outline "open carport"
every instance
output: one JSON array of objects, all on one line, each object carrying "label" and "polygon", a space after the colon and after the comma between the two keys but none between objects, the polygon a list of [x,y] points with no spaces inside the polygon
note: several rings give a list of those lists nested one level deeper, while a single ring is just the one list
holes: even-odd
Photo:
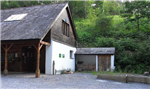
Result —
[{"label": "open carport", "polygon": [[114,68],[115,56],[114,58],[115,52],[115,48],[111,47],[112,48],[108,48],[104,47],[106,48],[77,48],[76,55],[76,71],[107,71],[114,70],[115,66]]}]

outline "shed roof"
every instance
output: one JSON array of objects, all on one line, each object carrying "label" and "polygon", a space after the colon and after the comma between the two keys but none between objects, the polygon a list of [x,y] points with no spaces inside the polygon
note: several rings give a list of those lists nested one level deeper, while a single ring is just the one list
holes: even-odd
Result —
[{"label": "shed roof", "polygon": [[[41,39],[43,35],[47,33],[48,30],[50,30],[50,27],[53,23],[59,14],[66,5],[68,5],[68,3],[54,3],[56,4],[43,5],[28,7],[18,8],[5,10],[1,10],[1,39],[2,41],[9,40],[18,40],[35,39]],[[22,20],[18,21],[3,21],[5,20],[10,16],[16,14],[25,14],[23,13],[27,13],[27,17],[26,15]]]},{"label": "shed roof", "polygon": [[76,54],[115,54],[115,48],[113,47],[109,48],[77,48]]}]

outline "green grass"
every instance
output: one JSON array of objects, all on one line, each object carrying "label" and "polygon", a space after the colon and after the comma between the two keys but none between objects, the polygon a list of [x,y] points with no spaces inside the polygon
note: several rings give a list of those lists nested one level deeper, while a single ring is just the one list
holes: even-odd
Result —
[{"label": "green grass", "polygon": [[105,71],[95,72],[97,71],[84,71],[82,72],[77,72],[80,73],[90,73],[97,76],[97,75],[102,74],[112,75],[123,74],[127,74],[122,72],[117,72]]}]

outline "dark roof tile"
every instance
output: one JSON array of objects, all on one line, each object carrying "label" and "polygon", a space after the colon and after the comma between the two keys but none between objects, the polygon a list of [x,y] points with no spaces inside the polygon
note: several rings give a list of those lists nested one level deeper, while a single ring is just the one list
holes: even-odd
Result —
[{"label": "dark roof tile", "polygon": [[76,54],[115,54],[115,48],[111,47],[112,48],[77,48]]}]

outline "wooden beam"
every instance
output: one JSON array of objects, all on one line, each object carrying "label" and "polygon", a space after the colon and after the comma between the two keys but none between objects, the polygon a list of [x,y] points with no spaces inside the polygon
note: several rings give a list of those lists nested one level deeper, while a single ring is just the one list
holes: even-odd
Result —
[{"label": "wooden beam", "polygon": [[37,58],[36,71],[36,77],[39,78],[40,76],[40,43],[38,43],[37,52]]},{"label": "wooden beam", "polygon": [[5,50],[6,48],[5,53],[5,64],[4,71],[4,75],[7,75],[8,74],[7,65],[8,61],[7,56],[8,49],[7,51],[7,43],[5,47],[6,47]]},{"label": "wooden beam", "polygon": [[32,44],[30,43],[36,44],[41,40],[37,39],[33,40],[28,39],[30,40],[21,40],[9,41],[1,41],[1,44],[5,44],[3,45],[8,44],[12,44],[10,43],[17,44]]},{"label": "wooden beam", "polygon": [[32,46],[32,44],[28,44],[24,45],[20,45],[23,47],[24,46]]},{"label": "wooden beam", "polygon": [[6,50],[4,46],[2,44],[1,47],[5,50]]},{"label": "wooden beam", "polygon": [[8,68],[7,70],[8,64],[8,51],[12,46],[14,44],[11,44],[8,48],[8,44],[4,44],[7,45],[5,47],[1,46],[4,48],[5,52],[5,64],[4,71],[4,75],[7,75],[8,73]]},{"label": "wooden beam", "polygon": [[41,51],[41,49],[43,45],[44,44],[40,45],[39,51],[40,49]]},{"label": "wooden beam", "polygon": [[35,44],[32,44],[36,50],[37,50],[37,48]]},{"label": "wooden beam", "polygon": [[44,41],[40,41],[40,43],[46,45],[50,46],[50,43]]},{"label": "wooden beam", "polygon": [[11,48],[13,44],[12,44],[8,47],[7,51]]}]

